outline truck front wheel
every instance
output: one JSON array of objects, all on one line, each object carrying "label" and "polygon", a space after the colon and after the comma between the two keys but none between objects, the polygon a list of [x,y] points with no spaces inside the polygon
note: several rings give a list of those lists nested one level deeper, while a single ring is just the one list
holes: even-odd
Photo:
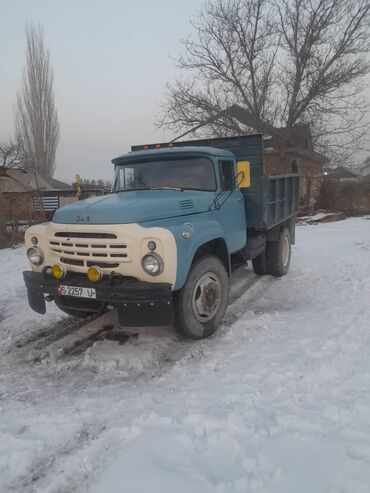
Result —
[{"label": "truck front wheel", "polygon": [[177,301],[177,327],[188,337],[194,339],[201,339],[210,336],[216,331],[224,316],[228,304],[229,290],[229,279],[224,265],[216,256],[205,256],[195,261],[190,271],[186,282],[183,288],[179,291]]},{"label": "truck front wheel", "polygon": [[280,233],[277,241],[268,242],[266,251],[267,263],[268,272],[272,275],[276,277],[281,277],[288,273],[291,255],[291,237],[290,232],[287,228],[283,228]]}]

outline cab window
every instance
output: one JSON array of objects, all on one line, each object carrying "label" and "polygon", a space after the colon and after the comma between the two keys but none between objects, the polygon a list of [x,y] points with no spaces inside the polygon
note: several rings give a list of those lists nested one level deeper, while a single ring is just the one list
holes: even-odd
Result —
[{"label": "cab window", "polygon": [[220,161],[219,164],[219,169],[221,189],[225,191],[233,190],[235,181],[234,178],[234,165],[233,161],[228,161],[224,160],[226,161]]}]

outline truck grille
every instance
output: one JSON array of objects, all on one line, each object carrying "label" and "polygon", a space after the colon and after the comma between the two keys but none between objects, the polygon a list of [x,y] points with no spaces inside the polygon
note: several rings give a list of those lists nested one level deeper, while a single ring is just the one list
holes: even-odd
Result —
[{"label": "truck grille", "polygon": [[128,245],[119,238],[114,233],[88,232],[64,232],[58,231],[53,233],[49,239],[49,246],[52,252],[55,256],[59,257],[60,261],[68,265],[83,267],[98,266],[102,268],[117,268],[121,262],[126,262],[130,261],[129,256]]},{"label": "truck grille", "polygon": [[78,238],[100,238],[115,239],[118,237],[114,234],[108,233],[101,233],[81,232],[56,232],[55,235],[57,237]]}]

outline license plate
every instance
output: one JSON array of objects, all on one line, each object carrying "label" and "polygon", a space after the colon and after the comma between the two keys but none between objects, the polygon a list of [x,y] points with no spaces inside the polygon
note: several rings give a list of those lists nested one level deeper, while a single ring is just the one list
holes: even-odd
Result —
[{"label": "license plate", "polygon": [[60,285],[57,287],[57,291],[58,295],[63,296],[69,296],[85,298],[96,298],[96,290],[93,288],[76,287],[72,286]]}]

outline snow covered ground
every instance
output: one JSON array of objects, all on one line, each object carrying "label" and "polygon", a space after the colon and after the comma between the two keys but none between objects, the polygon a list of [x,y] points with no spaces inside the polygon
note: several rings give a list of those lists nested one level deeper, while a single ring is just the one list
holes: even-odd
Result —
[{"label": "snow covered ground", "polygon": [[[335,223],[298,227],[290,273],[282,279],[261,278],[229,308],[224,326],[214,338],[194,343],[182,340],[169,329],[146,330],[127,340],[108,325],[92,340],[81,325],[49,305],[47,316],[39,316],[28,308],[21,273],[27,265],[23,248],[0,251],[0,493],[8,492],[175,493],[182,492],[369,493],[370,486],[370,218],[358,218]],[[74,344],[81,335],[82,344]]]}]

